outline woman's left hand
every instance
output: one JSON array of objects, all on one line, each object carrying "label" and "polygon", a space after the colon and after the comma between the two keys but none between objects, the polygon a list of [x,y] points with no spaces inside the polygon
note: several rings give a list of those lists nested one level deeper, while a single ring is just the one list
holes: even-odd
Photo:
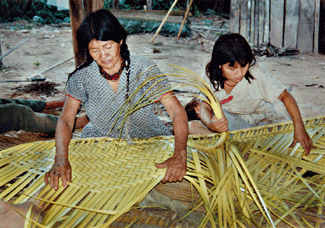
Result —
[{"label": "woman's left hand", "polygon": [[162,181],[162,183],[171,182],[182,181],[182,180],[185,175],[187,166],[187,151],[183,151],[179,153],[174,153],[174,155],[165,161],[164,162],[155,164],[156,168],[167,168],[165,176]]}]

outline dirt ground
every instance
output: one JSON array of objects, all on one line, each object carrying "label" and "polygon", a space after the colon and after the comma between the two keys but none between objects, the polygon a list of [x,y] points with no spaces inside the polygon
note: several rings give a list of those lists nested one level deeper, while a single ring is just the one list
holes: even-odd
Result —
[{"label": "dirt ground", "polygon": [[[41,74],[49,82],[57,83],[57,93],[50,96],[46,95],[36,95],[17,91],[13,88],[26,85],[30,82],[1,82],[0,93],[0,98],[21,98],[50,99],[61,96],[64,92],[67,75],[74,70],[74,66],[71,32],[71,28],[67,26],[60,27],[56,26],[45,26],[35,27],[30,30],[24,29],[24,25],[17,23],[0,25],[0,34],[2,50],[2,55],[20,43],[27,39],[29,39],[21,46],[2,59],[3,64],[3,68],[0,72],[0,80],[21,80]],[[303,117],[308,117],[325,115],[325,55],[311,54],[300,54],[298,55],[279,57],[257,57],[258,63],[268,71],[288,88],[296,99],[301,111]],[[129,35],[127,42],[131,53],[145,56],[155,61],[158,65],[162,66],[166,64],[175,64],[186,68],[198,74],[202,73],[206,64],[209,60],[214,41],[213,39],[206,39],[194,37],[177,39],[174,37],[167,37],[160,35],[151,43],[154,34],[143,34],[141,35]],[[180,97],[182,103],[185,105],[189,99]]]}]

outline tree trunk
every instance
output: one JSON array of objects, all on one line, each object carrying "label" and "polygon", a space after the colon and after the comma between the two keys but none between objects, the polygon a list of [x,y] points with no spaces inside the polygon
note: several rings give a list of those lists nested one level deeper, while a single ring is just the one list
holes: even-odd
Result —
[{"label": "tree trunk", "polygon": [[70,20],[72,35],[73,47],[75,62],[75,66],[77,67],[78,66],[85,61],[85,57],[84,53],[80,53],[80,52],[77,45],[76,33],[79,26],[87,14],[89,13],[103,8],[104,0],[89,0],[85,1],[79,0],[69,0],[70,10]]}]

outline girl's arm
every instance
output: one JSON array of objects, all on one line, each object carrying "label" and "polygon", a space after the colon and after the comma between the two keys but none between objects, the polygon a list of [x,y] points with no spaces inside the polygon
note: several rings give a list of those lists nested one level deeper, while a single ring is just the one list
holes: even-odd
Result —
[{"label": "girl's arm", "polygon": [[306,131],[304,126],[300,112],[297,104],[295,100],[290,93],[286,90],[285,90],[280,94],[281,95],[277,98],[282,101],[288,112],[294,124],[294,139],[290,147],[293,147],[298,142],[301,144],[304,150],[306,155],[308,155],[313,146],[313,143]]},{"label": "girl's arm", "polygon": [[163,162],[155,165],[158,168],[167,168],[165,176],[162,181],[163,183],[168,182],[173,182],[182,180],[186,172],[187,164],[187,149],[188,127],[188,121],[187,116],[185,110],[177,99],[172,92],[168,92],[161,101],[166,109],[168,114],[172,120],[173,124],[173,128],[175,137],[175,148],[173,156]]},{"label": "girl's arm", "polygon": [[56,190],[58,189],[59,185],[59,179],[61,176],[63,187],[66,188],[67,186],[67,181],[71,183],[71,168],[70,164],[68,160],[68,148],[71,138],[76,116],[80,103],[81,102],[69,96],[65,104],[57,124],[55,137],[56,145],[56,153],[54,163],[50,171],[45,174],[45,184],[50,183],[50,186]]},{"label": "girl's arm", "polygon": [[218,120],[213,114],[212,108],[205,102],[200,102],[200,111],[197,113],[203,124],[208,127],[208,129],[214,132],[219,132],[219,133],[228,131],[228,123],[227,119],[223,116],[222,118]]}]

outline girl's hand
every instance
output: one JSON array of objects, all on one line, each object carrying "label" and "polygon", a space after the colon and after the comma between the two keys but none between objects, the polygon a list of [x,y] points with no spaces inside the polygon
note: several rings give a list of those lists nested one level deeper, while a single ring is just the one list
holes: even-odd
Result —
[{"label": "girl's hand", "polygon": [[[67,186],[67,181],[71,183],[71,167],[69,162],[68,159],[63,158],[57,158],[59,159],[55,159],[55,161],[50,171],[45,174],[45,178],[44,179],[46,184],[50,183],[51,188],[54,188],[54,190],[58,190],[59,186],[59,180],[61,176],[61,178],[63,187],[66,188]],[[49,179],[50,177],[50,181]]]},{"label": "girl's hand", "polygon": [[228,121],[225,117],[224,115],[221,119],[217,119],[214,117],[212,121],[210,123],[209,129],[219,133],[228,131]]},{"label": "girl's hand", "polygon": [[308,156],[312,148],[314,148],[313,143],[308,134],[303,126],[301,127],[295,127],[294,134],[294,139],[290,147],[294,147],[295,146],[297,142],[299,142],[303,148],[305,152],[305,155]]}]

